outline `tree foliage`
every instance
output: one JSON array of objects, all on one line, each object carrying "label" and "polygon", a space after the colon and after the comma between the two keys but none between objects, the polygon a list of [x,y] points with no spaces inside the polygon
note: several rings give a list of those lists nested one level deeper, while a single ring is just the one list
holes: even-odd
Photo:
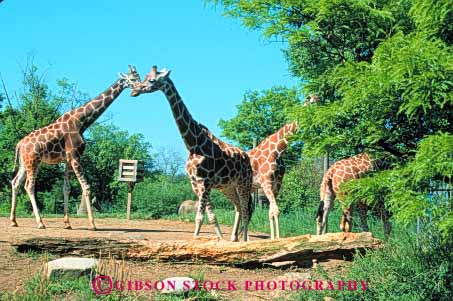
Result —
[{"label": "tree foliage", "polygon": [[[4,96],[3,100],[7,104],[0,113],[0,191],[4,195],[9,195],[10,181],[14,174],[14,154],[16,144],[25,136],[32,131],[54,122],[62,113],[75,107],[87,100],[87,95],[77,90],[77,86],[65,78],[57,81],[55,89],[51,89],[46,82],[45,73],[40,71],[34,64],[28,64],[23,71],[22,89],[14,100]],[[82,161],[85,175],[91,186],[93,194],[100,202],[110,205],[115,200],[121,187],[117,181],[118,171],[118,162],[119,158],[144,160],[147,170],[152,170],[153,162],[150,152],[151,145],[145,141],[143,134],[131,134],[112,125],[95,124],[84,134],[87,145]],[[36,185],[38,205],[41,209],[56,211],[55,205],[57,201],[61,202],[63,198],[62,192],[64,169],[62,165],[52,165],[40,164]],[[80,186],[73,175],[71,198],[77,198],[81,195]],[[44,208],[46,205],[53,208]]]},{"label": "tree foliage", "polygon": [[[228,120],[221,119],[218,124],[222,130],[222,136],[237,143],[241,147],[247,150],[253,148],[254,141],[257,145],[270,135],[274,133],[286,123],[292,121],[290,114],[300,103],[296,89],[290,89],[282,87],[273,87],[268,90],[260,91],[251,91],[245,94],[243,100],[237,107],[237,115]],[[287,159],[294,161],[300,157],[302,143],[295,142],[290,145],[284,156]],[[296,141],[293,137],[291,140]]]},{"label": "tree foliage", "polygon": [[274,87],[270,89],[262,91],[251,91],[246,93],[241,103],[237,107],[237,115],[228,120],[221,119],[218,124],[222,130],[222,136],[234,141],[241,147],[248,149],[252,149],[254,140],[258,143],[263,140],[268,136],[272,134],[286,123],[290,121],[288,115],[300,102],[295,89],[289,89],[282,87]]},{"label": "tree foliage", "polygon": [[[14,102],[5,92],[4,101],[6,105],[0,113],[0,190],[10,186],[9,181],[13,177],[14,161],[14,153],[16,144],[25,136],[32,131],[39,128],[47,125],[57,119],[60,115],[61,108],[66,108],[73,104],[77,104],[80,98],[86,96],[75,89],[75,85],[67,80],[61,80],[57,82],[57,86],[58,90],[54,93],[45,82],[45,72],[41,72],[34,64],[28,64],[22,72],[22,88]],[[57,166],[51,166],[47,165],[40,168],[40,172],[38,176],[36,186],[38,191],[48,191],[62,175],[61,169]]]},{"label": "tree foliage", "polygon": [[95,123],[89,129],[85,138],[87,145],[86,150],[82,158],[82,164],[93,192],[98,202],[111,206],[117,196],[121,186],[126,184],[118,182],[118,168],[120,159],[127,159],[140,160],[144,161],[145,169],[149,172],[153,167],[153,160],[150,154],[151,144],[146,142],[142,134],[129,134],[128,132],[110,124],[104,125]]},{"label": "tree foliage", "polygon": [[[272,0],[216,0],[210,1],[223,6],[225,14],[240,19],[246,27],[261,31],[266,39],[283,39],[287,44],[285,51],[289,66],[294,75],[300,78],[305,94],[314,94],[320,96],[320,102],[307,106],[299,106],[293,115],[298,121],[305,154],[309,156],[319,156],[329,151],[334,157],[347,156],[367,151],[379,158],[394,157],[398,158],[389,170],[375,173],[371,177],[352,182],[348,188],[350,201],[364,200],[371,204],[379,198],[385,198],[387,204],[394,212],[397,220],[408,222],[421,215],[434,214],[428,199],[428,191],[422,182],[431,187],[439,175],[446,175],[427,162],[436,162],[441,165],[451,162],[451,156],[437,157],[436,152],[426,152],[425,143],[442,146],[453,132],[453,75],[451,39],[453,35],[451,22],[453,2],[449,0],[434,1],[422,0],[337,0],[333,1],[295,0],[280,1]],[[450,197],[450,206],[444,206],[440,213],[433,216],[435,224],[445,233],[451,231],[448,212],[452,201]],[[420,167],[421,162],[425,162],[427,170]]]},{"label": "tree foliage", "polygon": [[279,194],[277,202],[281,210],[284,212],[298,211],[302,208],[311,208],[316,207],[319,201],[319,188],[322,178],[322,162],[319,160],[311,160],[307,158],[304,158],[294,165],[285,173],[281,190]]}]

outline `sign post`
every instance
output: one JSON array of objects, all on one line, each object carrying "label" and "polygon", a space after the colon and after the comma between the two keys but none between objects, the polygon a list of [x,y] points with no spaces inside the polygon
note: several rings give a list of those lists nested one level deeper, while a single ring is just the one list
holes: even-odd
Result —
[{"label": "sign post", "polygon": [[127,212],[126,213],[128,221],[130,219],[132,199],[132,193],[136,183],[144,181],[144,165],[142,161],[136,160],[132,160],[120,159],[119,164],[119,181],[126,182],[128,183]]}]

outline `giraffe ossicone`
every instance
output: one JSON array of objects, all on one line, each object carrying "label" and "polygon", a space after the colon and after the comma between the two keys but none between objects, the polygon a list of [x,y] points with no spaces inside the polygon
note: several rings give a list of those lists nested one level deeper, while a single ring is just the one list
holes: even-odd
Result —
[{"label": "giraffe ossicone", "polygon": [[16,198],[18,189],[26,178],[25,189],[30,199],[38,228],[44,229],[45,227],[40,215],[35,196],[35,184],[38,168],[41,163],[51,164],[66,163],[64,182],[64,223],[66,229],[70,229],[68,201],[70,190],[70,171],[73,170],[82,188],[82,201],[86,206],[90,228],[96,230],[91,208],[90,187],[85,177],[81,164],[81,157],[85,149],[85,142],[83,138],[83,133],[107,108],[120,94],[126,88],[133,88],[142,81],[134,66],[129,66],[128,74],[120,74],[118,79],[106,90],[98,96],[79,107],[65,113],[53,123],[32,132],[20,140],[16,146],[15,163],[19,160],[19,169],[12,181],[12,196],[10,222],[13,227],[18,226],[15,213],[17,202]]},{"label": "giraffe ossicone", "polygon": [[207,213],[209,222],[214,224],[215,233],[219,238],[223,237],[210,201],[210,193],[212,189],[219,189],[228,197],[235,207],[235,219],[231,237],[232,241],[238,241],[239,221],[243,219],[244,241],[248,240],[248,226],[253,209],[251,205],[252,170],[249,158],[245,152],[220,140],[210,133],[208,129],[193,118],[181,98],[173,83],[169,78],[170,70],[164,69],[157,71],[157,67],[153,66],[151,70],[142,83],[133,89],[130,96],[137,96],[144,93],[151,93],[157,91],[162,91],[168,100],[175,121],[188,152],[188,159],[186,163],[186,171],[190,179],[193,190],[198,197],[198,203],[194,235],[199,236],[205,210]]}]

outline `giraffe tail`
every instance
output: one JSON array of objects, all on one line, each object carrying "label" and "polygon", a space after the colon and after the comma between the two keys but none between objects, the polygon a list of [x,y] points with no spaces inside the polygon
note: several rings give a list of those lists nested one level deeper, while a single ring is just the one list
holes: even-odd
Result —
[{"label": "giraffe tail", "polygon": [[19,142],[16,146],[15,151],[15,156],[14,160],[13,173],[16,169],[16,164],[18,160],[19,155],[18,157],[20,147],[20,143]]},{"label": "giraffe tail", "polygon": [[315,220],[320,221],[322,219],[324,208],[324,202],[325,201],[321,200],[319,205],[317,211],[316,215]]},{"label": "giraffe tail", "polygon": [[321,222],[324,211],[324,201],[330,199],[333,190],[331,178],[326,174],[323,178],[320,188],[320,203],[317,210],[316,217],[315,219]]}]

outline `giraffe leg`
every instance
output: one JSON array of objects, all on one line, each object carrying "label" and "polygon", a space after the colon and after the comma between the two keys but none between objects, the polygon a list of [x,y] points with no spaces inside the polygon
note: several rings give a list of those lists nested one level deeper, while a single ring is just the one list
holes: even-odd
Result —
[{"label": "giraffe leg", "polygon": [[235,204],[235,217],[230,241],[235,242],[239,241],[239,226],[241,219],[241,212],[240,212],[238,207]]},{"label": "giraffe leg", "polygon": [[276,202],[276,198],[272,189],[272,182],[270,181],[262,181],[262,187],[265,194],[269,201],[269,218],[271,234],[271,240],[278,239],[280,238],[279,229],[279,218],[280,212],[278,206]]},{"label": "giraffe leg", "polygon": [[73,156],[71,161],[71,165],[76,176],[81,186],[83,195],[82,196],[82,197],[85,201],[86,204],[89,223],[91,230],[96,230],[92,213],[90,199],[90,187],[85,178],[83,174],[83,170],[80,164],[78,159],[74,156]]},{"label": "giraffe leg", "polygon": [[198,203],[196,215],[195,220],[196,225],[195,228],[194,235],[195,237],[199,236],[199,235],[203,221],[204,212],[206,207],[206,201],[204,198],[204,191],[202,192],[200,191],[198,198]]},{"label": "giraffe leg", "polygon": [[276,239],[279,239],[280,237],[279,223],[280,211],[276,203],[276,200],[278,196],[280,190],[283,177],[284,176],[278,176],[277,179],[275,187],[273,187],[272,191],[275,204],[277,208],[277,210],[276,214],[274,214],[275,229],[276,235]]},{"label": "giraffe leg", "polygon": [[320,201],[320,203],[318,207],[316,218],[317,225],[317,229],[316,233],[317,235],[321,235],[322,233],[322,224],[323,214],[324,202],[322,201]]},{"label": "giraffe leg", "polygon": [[222,191],[227,198],[231,201],[234,206],[235,210],[235,217],[233,225],[233,229],[232,231],[230,240],[234,242],[240,241],[239,240],[239,236],[240,232],[239,231],[240,227],[241,215],[240,208],[239,199],[235,190],[229,188],[227,189],[222,190]]},{"label": "giraffe leg", "polygon": [[328,217],[331,207],[332,202],[331,199],[327,199],[323,201],[323,211],[321,225],[321,234],[323,234],[327,233],[328,227]]},{"label": "giraffe leg", "polygon": [[17,203],[17,191],[20,185],[24,182],[26,173],[26,170],[23,162],[21,158],[20,161],[20,166],[18,172],[14,178],[11,183],[12,185],[12,201],[11,205],[10,226],[13,227],[17,227],[18,225],[16,221],[16,217],[15,215]]},{"label": "giraffe leg", "polygon": [[25,189],[30,199],[37,224],[39,229],[45,229],[45,226],[42,221],[36,201],[35,194],[35,185],[36,177],[38,166],[38,162],[34,162],[28,169],[27,167],[27,177],[25,187]]},{"label": "giraffe leg", "polygon": [[214,224],[214,229],[216,234],[218,238],[223,239],[223,236],[219,225],[216,217],[213,211],[212,205],[209,199],[209,195],[208,194],[208,199],[206,203],[206,211],[208,216],[208,220],[210,224]]},{"label": "giraffe leg", "polygon": [[72,228],[69,221],[69,208],[68,208],[70,189],[70,172],[69,168],[68,163],[66,163],[66,167],[64,181],[63,193],[64,195],[64,228],[67,229],[72,229]]},{"label": "giraffe leg", "polygon": [[243,224],[243,232],[244,242],[248,241],[249,240],[248,233],[248,226],[251,216],[251,212],[252,200],[250,190],[240,189],[238,189],[239,202],[240,202],[241,215]]},{"label": "giraffe leg", "polygon": [[333,206],[333,202],[335,198],[335,194],[333,190],[331,180],[329,180],[326,185],[321,184],[321,201],[318,209],[317,216],[316,221],[317,219],[317,233],[318,235],[327,233],[328,225],[328,217],[329,213]]},{"label": "giraffe leg", "polygon": [[328,230],[328,221],[329,209],[326,209],[324,206],[323,211],[322,223],[321,228],[322,230],[321,234],[326,234]]},{"label": "giraffe leg", "polygon": [[276,238],[277,239],[281,238],[280,237],[279,222],[279,213],[278,215],[274,215],[275,228]]}]

